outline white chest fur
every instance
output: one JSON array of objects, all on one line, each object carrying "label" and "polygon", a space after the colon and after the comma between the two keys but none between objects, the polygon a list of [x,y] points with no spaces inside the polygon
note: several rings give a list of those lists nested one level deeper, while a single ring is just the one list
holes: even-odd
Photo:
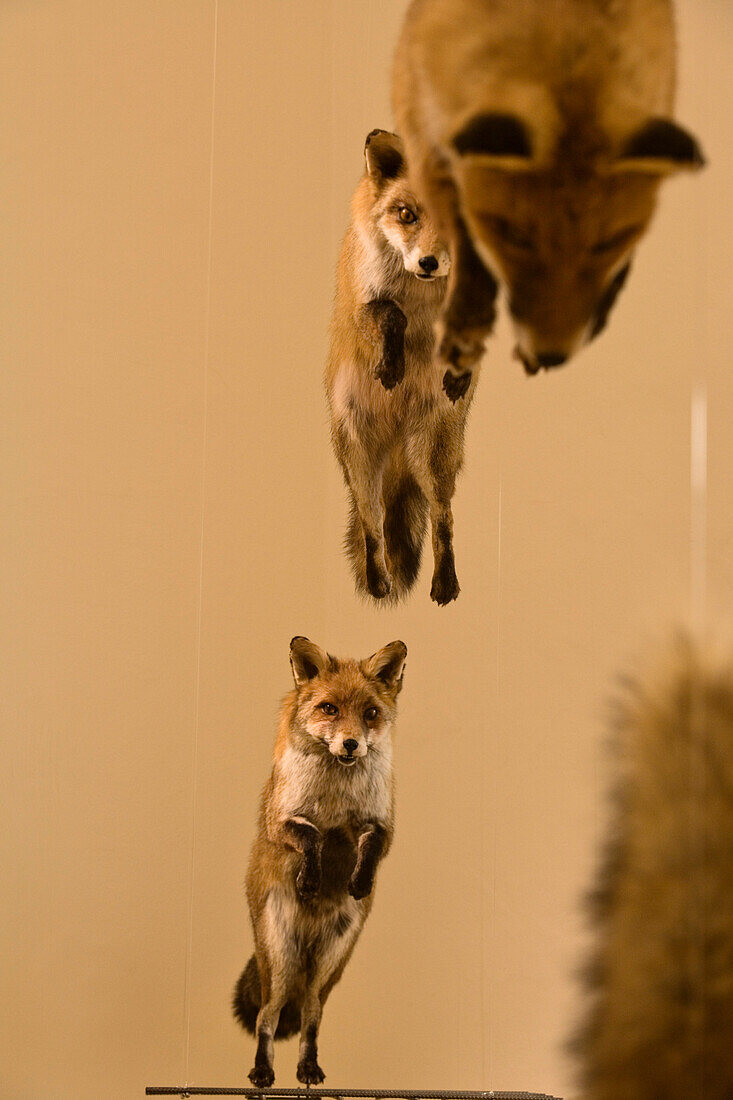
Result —
[{"label": "white chest fur", "polygon": [[370,820],[387,821],[391,816],[392,792],[392,739],[388,734],[354,765],[348,768],[321,753],[301,753],[289,745],[280,760],[276,780],[276,799],[279,819],[302,815],[323,831],[356,822]]}]

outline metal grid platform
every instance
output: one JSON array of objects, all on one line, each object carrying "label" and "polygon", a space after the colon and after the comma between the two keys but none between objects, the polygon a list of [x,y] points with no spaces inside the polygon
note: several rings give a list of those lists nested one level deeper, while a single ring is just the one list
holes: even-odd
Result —
[{"label": "metal grid platform", "polygon": [[312,1100],[317,1097],[329,1100],[340,1100],[344,1098],[370,1098],[374,1100],[562,1100],[562,1098],[546,1094],[517,1091],[492,1091],[396,1090],[375,1089],[271,1088],[264,1089],[229,1087],[206,1087],[189,1085],[185,1086],[147,1086],[146,1096],[178,1096],[184,1098],[196,1096],[243,1096],[257,1100],[261,1098],[273,1098],[277,1100]]}]

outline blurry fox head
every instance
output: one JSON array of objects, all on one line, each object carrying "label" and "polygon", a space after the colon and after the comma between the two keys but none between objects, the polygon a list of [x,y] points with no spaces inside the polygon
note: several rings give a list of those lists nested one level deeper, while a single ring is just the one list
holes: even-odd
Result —
[{"label": "blurry fox head", "polygon": [[374,130],[367,136],[365,146],[366,175],[363,186],[358,189],[354,203],[355,225],[370,250],[377,242],[383,254],[391,255],[400,267],[424,281],[446,276],[450,266],[449,254],[428,214],[417,198],[408,179],[403,145],[398,135],[382,130]]},{"label": "blurry fox head", "polygon": [[635,247],[650,222],[660,181],[678,170],[699,168],[704,162],[696,141],[673,121],[657,118],[646,120],[612,148],[609,139],[579,122],[552,137],[534,131],[528,122],[513,114],[483,113],[472,117],[453,134],[454,170],[460,194],[461,211],[475,247],[484,264],[505,288],[517,339],[516,353],[529,373],[562,364],[604,328],[610,310],[626,278]]},{"label": "blurry fox head", "polygon": [[396,700],[401,688],[407,650],[403,642],[395,640],[365,660],[339,659],[332,656],[305,637],[296,637],[291,640],[290,656],[296,691],[294,724],[312,743],[312,747],[324,747],[345,767],[353,767],[388,735],[396,715]]}]

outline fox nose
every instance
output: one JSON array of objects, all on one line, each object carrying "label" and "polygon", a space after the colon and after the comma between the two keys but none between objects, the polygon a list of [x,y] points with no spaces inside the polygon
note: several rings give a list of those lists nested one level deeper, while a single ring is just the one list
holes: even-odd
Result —
[{"label": "fox nose", "polygon": [[419,259],[419,265],[426,274],[431,274],[438,269],[439,263],[435,256],[431,255]]},{"label": "fox nose", "polygon": [[563,365],[567,359],[567,355],[559,352],[549,352],[545,353],[541,353],[536,356],[537,365],[543,368],[551,368]]},{"label": "fox nose", "polygon": [[354,739],[346,739],[343,743],[343,747],[350,756],[353,752],[358,748],[358,741]]}]

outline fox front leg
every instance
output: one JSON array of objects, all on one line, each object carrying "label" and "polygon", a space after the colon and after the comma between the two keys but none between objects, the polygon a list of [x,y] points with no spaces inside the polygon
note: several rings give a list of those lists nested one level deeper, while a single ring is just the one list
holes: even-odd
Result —
[{"label": "fox front leg", "polygon": [[450,282],[442,320],[442,334],[439,342],[438,356],[448,367],[443,378],[443,389],[453,403],[465,395],[471,383],[471,369],[480,359],[484,351],[484,340],[492,331],[496,313],[495,304],[499,285],[477,255],[461,219],[456,217],[454,228]]},{"label": "fox front leg", "polygon": [[375,370],[375,376],[388,391],[393,388],[404,379],[405,364],[404,342],[407,319],[405,315],[395,302],[389,299],[374,299],[360,307],[357,320],[360,329],[374,347],[379,357]]},{"label": "fox front leg", "polygon": [[437,359],[447,366],[443,379],[443,389],[453,404],[467,393],[471,382],[471,369],[480,359],[484,351],[484,341],[493,329],[498,285],[476,253],[460,212],[460,200],[450,164],[438,149],[431,148],[415,160],[412,166],[431,214],[450,247],[451,264],[446,297],[437,329]]},{"label": "fox front leg", "polygon": [[358,838],[357,858],[355,867],[348,885],[349,894],[358,900],[368,896],[373,889],[376,870],[378,863],[386,852],[389,836],[386,827],[376,822],[368,822],[360,828]]},{"label": "fox front leg", "polygon": [[322,838],[320,831],[313,824],[303,817],[289,818],[282,824],[280,832],[282,841],[301,855],[301,862],[296,877],[296,888],[299,898],[303,901],[310,901],[320,892],[322,872],[321,866]]}]

